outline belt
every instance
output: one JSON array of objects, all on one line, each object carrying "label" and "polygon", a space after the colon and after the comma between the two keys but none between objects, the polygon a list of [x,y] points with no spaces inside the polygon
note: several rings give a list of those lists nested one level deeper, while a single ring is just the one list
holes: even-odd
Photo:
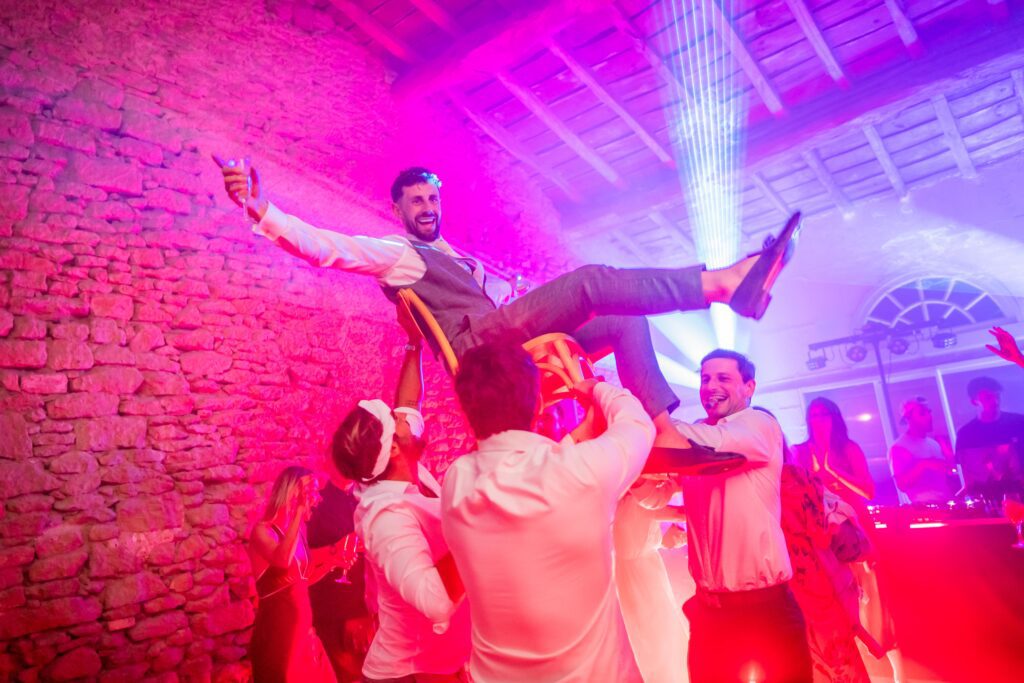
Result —
[{"label": "belt", "polygon": [[709,591],[698,588],[695,597],[700,605],[707,607],[723,609],[748,607],[785,598],[790,593],[787,581],[779,584],[765,588],[741,591]]}]

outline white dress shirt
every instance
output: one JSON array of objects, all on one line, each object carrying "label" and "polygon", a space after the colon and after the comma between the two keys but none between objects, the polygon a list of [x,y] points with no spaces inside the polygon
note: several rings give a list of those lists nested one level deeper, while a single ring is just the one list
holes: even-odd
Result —
[{"label": "white dress shirt", "polygon": [[470,673],[478,683],[637,681],[641,680],[627,637],[612,578],[612,548],[611,525],[618,501],[641,471],[654,440],[654,426],[638,401],[627,391],[602,382],[595,388],[594,397],[610,424],[606,432],[594,440],[574,444],[568,437],[559,442],[531,432],[508,430],[480,441],[478,452],[458,458],[447,471],[442,492],[442,525],[466,589],[473,616]]},{"label": "white dress shirt", "polygon": [[681,477],[687,520],[690,569],[698,587],[710,591],[741,591],[770,587],[789,580],[793,574],[781,523],[781,506],[782,432],[776,419],[763,412],[747,408],[719,420],[716,425],[675,423],[681,434],[689,439],[722,451],[738,453],[747,457],[749,464],[740,470],[717,475]]},{"label": "white dress shirt", "polygon": [[[382,238],[349,235],[316,227],[282,211],[269,202],[262,220],[253,226],[253,232],[263,236],[280,246],[282,241],[292,248],[287,250],[317,267],[328,267],[373,277],[383,286],[397,288],[411,286],[422,278],[426,271],[426,264],[406,236],[393,235]],[[430,246],[458,260],[470,273],[484,292],[497,305],[507,302],[512,296],[512,285],[501,279],[488,277],[482,264],[473,257],[459,252],[439,236]]]},{"label": "white dress shirt", "polygon": [[[358,502],[354,515],[355,530],[362,538],[366,547],[366,555],[377,590],[379,626],[365,659],[362,672],[367,677],[377,679],[397,678],[416,673],[452,673],[464,666],[469,652],[469,630],[468,609],[464,603],[457,607],[449,598],[434,563],[449,551],[442,535],[440,519],[440,499],[425,496],[416,485],[406,481],[384,480],[356,487]],[[421,487],[439,494],[439,484],[422,465],[419,470]]]}]

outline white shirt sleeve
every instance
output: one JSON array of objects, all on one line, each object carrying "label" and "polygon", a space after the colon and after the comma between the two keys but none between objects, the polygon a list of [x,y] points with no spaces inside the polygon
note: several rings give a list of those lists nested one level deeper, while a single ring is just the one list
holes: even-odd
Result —
[{"label": "white shirt sleeve", "polygon": [[769,415],[751,409],[747,409],[741,413],[725,418],[714,425],[675,422],[677,429],[686,438],[719,451],[736,453],[746,456],[748,463],[763,464],[781,456],[781,430],[775,420]]},{"label": "white shirt sleeve", "polygon": [[389,584],[394,587],[405,601],[434,623],[434,632],[445,633],[456,606],[450,599],[433,561],[428,543],[418,522],[412,513],[399,507],[391,507],[374,516],[366,535],[374,538],[374,543],[367,545],[367,552],[372,562],[382,569]]},{"label": "white shirt sleeve", "polygon": [[352,236],[315,227],[294,216],[286,214],[271,203],[261,221],[253,226],[253,232],[262,235],[281,247],[315,266],[333,268],[374,277],[382,284],[398,287],[410,285],[419,279],[425,271],[425,264],[408,243],[398,238],[378,238],[366,236]]},{"label": "white shirt sleeve", "polygon": [[616,499],[621,497],[641,473],[654,442],[655,434],[654,424],[639,402],[630,392],[607,383],[600,383],[595,387],[594,397],[599,409],[606,418],[608,425],[607,430],[597,438],[582,442],[575,447],[581,465],[591,471],[600,485],[614,493]]}]

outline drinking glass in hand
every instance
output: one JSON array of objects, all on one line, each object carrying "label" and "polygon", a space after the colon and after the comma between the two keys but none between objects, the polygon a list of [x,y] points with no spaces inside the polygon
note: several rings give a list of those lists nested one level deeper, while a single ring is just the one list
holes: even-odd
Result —
[{"label": "drinking glass in hand", "polygon": [[357,534],[351,532],[345,536],[334,546],[334,550],[339,562],[339,566],[342,570],[341,576],[334,581],[339,584],[353,584],[348,575],[349,571],[356,562],[358,558],[358,554],[366,550]]},{"label": "drinking glass in hand", "polygon": [[1016,528],[1017,541],[1011,546],[1016,549],[1024,549],[1024,502],[1021,501],[1021,494],[1016,492],[1004,493],[1003,502],[1003,510],[1006,516]]},{"label": "drinking glass in hand", "polygon": [[246,188],[244,192],[239,193],[238,198],[242,206],[243,220],[248,225],[250,221],[247,209],[247,202],[252,190],[252,178],[251,174],[252,164],[250,157],[242,157],[236,160],[229,160],[228,165],[237,168],[245,174],[246,182]]}]

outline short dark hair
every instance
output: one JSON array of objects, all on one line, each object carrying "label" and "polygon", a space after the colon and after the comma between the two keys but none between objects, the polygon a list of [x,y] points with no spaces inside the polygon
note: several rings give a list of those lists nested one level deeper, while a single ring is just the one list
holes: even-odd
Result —
[{"label": "short dark hair", "polygon": [[996,379],[986,376],[980,376],[972,379],[968,382],[966,389],[970,399],[974,400],[981,391],[986,390],[992,391],[1000,394],[1003,390],[1002,386]]},{"label": "short dark hair", "polygon": [[709,360],[717,358],[731,359],[736,361],[741,377],[744,382],[748,382],[755,379],[756,368],[754,364],[744,355],[735,351],[724,349],[714,349],[702,358],[701,363],[701,367]]},{"label": "short dark hair", "polygon": [[539,370],[529,354],[518,344],[507,342],[488,342],[469,350],[460,361],[459,371],[455,379],[455,388],[463,411],[478,440],[509,430],[529,430],[537,411],[539,396]]},{"label": "short dark hair", "polygon": [[404,188],[413,186],[421,183],[428,182],[439,188],[441,187],[441,182],[437,175],[426,168],[418,167],[411,167],[401,170],[391,185],[390,194],[393,202],[398,202],[402,195]]},{"label": "short dark hair", "polygon": [[349,480],[366,481],[370,479],[380,451],[383,426],[379,419],[364,409],[357,406],[348,413],[333,435],[331,447],[332,460],[340,473]]}]

